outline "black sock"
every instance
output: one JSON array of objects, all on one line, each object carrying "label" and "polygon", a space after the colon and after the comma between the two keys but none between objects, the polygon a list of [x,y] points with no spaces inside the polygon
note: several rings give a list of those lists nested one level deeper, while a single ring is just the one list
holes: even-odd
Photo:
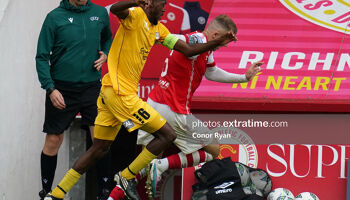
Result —
[{"label": "black sock", "polygon": [[57,155],[53,156],[51,156],[45,155],[42,151],[41,156],[41,174],[42,186],[43,188],[46,192],[50,192],[53,182],[55,174],[55,172],[57,164]]}]

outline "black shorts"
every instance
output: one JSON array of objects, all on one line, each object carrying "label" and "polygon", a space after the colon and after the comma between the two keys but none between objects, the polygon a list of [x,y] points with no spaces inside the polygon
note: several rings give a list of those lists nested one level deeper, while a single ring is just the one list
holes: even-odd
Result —
[{"label": "black shorts", "polygon": [[43,127],[43,132],[51,134],[61,134],[68,128],[79,112],[80,112],[82,119],[82,126],[93,126],[95,119],[97,115],[97,105],[96,105],[100,90],[101,86],[101,82],[96,82],[83,87],[67,87],[59,86],[55,85],[56,89],[61,93],[64,99],[66,105],[65,109],[61,110],[54,107],[48,95],[46,95],[45,110],[45,119]]}]

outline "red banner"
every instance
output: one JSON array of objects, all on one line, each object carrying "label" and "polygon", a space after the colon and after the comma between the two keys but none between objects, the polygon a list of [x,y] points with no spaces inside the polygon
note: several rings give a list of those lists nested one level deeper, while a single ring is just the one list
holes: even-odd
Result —
[{"label": "red banner", "polygon": [[[266,170],[271,176],[273,183],[273,188],[288,188],[295,196],[302,192],[311,192],[315,194],[321,199],[329,200],[332,199],[346,199],[346,181],[347,173],[346,166],[347,160],[350,156],[350,145],[300,145],[273,144],[269,145],[256,145],[258,155],[253,158],[258,158],[258,163],[257,167]],[[192,192],[192,186],[195,182],[194,171],[194,167],[183,169],[183,194],[182,199],[190,199]],[[245,146],[229,145],[234,149],[233,153],[226,144],[222,152],[222,157],[231,156],[232,160],[242,162],[248,164],[242,157],[242,153],[245,154]],[[236,158],[238,154],[239,159]]]},{"label": "red banner", "polygon": [[[277,1],[239,0],[215,0],[209,21],[218,15],[224,13],[233,18],[238,27],[238,42],[230,45],[215,52],[214,56],[219,67],[234,73],[244,73],[249,65],[253,62],[262,60],[266,63],[261,67],[264,69],[263,73],[256,77],[248,84],[225,84],[204,80],[195,95],[193,106],[199,109],[208,104],[207,101],[220,102],[238,102],[243,104],[227,104],[225,109],[241,109],[242,105],[246,109],[259,110],[259,106],[271,103],[269,110],[291,110],[295,108],[290,103],[342,104],[347,105],[343,110],[349,112],[350,96],[350,56],[349,52],[350,16],[350,1],[339,0],[321,1],[301,1],[281,0]],[[313,107],[314,110],[335,110],[333,104],[327,108]],[[305,106],[297,110],[306,110],[309,108]]]},{"label": "red banner", "polygon": [[[324,1],[291,1],[287,0],[273,1],[241,0],[232,1],[228,0],[216,0],[209,20],[222,13],[229,15],[234,20],[238,27],[238,42],[217,52],[215,56],[217,64],[225,70],[243,74],[251,62],[264,60],[264,72],[248,84],[223,84],[203,81],[196,94],[200,97],[222,97],[271,99],[322,100],[343,100],[350,103],[350,55],[348,51],[350,47],[349,39],[350,29],[348,25],[350,21],[350,12],[346,13],[350,8],[349,4],[341,3],[337,0],[329,1],[329,6],[324,5]],[[344,20],[335,20],[344,14]],[[327,20],[334,23],[327,23]]]}]

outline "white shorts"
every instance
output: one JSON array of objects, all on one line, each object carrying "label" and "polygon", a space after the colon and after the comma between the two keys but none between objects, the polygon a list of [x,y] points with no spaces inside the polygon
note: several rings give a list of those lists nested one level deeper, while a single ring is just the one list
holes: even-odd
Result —
[{"label": "white shorts", "polygon": [[[199,121],[194,115],[190,114],[181,114],[173,112],[168,105],[162,104],[155,102],[148,97],[147,103],[153,107],[161,116],[165,118],[170,125],[174,130],[177,135],[177,137],[174,143],[183,153],[188,154],[192,153],[198,150],[211,143],[208,139],[198,139],[193,137],[193,133],[200,133],[209,132],[209,128],[195,128],[192,126],[192,122]],[[137,144],[146,146],[154,137],[154,136],[140,129],[138,133]]]}]

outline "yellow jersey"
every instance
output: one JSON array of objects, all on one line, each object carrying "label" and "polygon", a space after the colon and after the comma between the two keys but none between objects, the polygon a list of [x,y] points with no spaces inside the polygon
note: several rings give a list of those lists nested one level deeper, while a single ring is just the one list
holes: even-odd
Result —
[{"label": "yellow jersey", "polygon": [[138,84],[141,77],[141,73],[143,69],[149,53],[152,47],[156,43],[163,43],[165,39],[170,33],[164,25],[160,23],[153,25],[148,19],[146,14],[142,8],[138,7],[129,8],[129,15],[124,19],[120,19],[121,26],[120,26],[114,39],[108,57],[108,72],[102,80],[102,86],[112,86],[118,95],[128,95],[137,93],[138,89]]}]

